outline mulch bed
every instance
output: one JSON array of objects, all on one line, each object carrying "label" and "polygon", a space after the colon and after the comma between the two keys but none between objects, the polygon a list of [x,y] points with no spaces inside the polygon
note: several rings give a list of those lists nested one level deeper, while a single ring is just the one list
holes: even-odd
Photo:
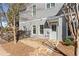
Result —
[{"label": "mulch bed", "polygon": [[65,45],[61,44],[63,43],[59,43],[57,47],[60,51],[62,51],[65,55],[70,56],[74,56],[74,46],[72,45],[69,46]]},{"label": "mulch bed", "polygon": [[9,53],[14,56],[29,56],[29,53],[34,51],[34,48],[28,46],[23,44],[24,43],[19,42],[15,44],[12,42],[6,44],[2,44],[2,47]]},{"label": "mulch bed", "polygon": [[0,39],[0,44],[9,43],[7,41],[1,38]]},{"label": "mulch bed", "polygon": [[[74,56],[74,46],[72,45],[68,46],[64,44],[63,45],[60,41],[57,47],[59,51],[54,50],[52,54],[52,56],[62,56],[64,55],[60,53],[60,51],[66,55],[67,56]],[[53,42],[51,40],[50,42],[53,44]],[[49,44],[49,42],[46,43]],[[45,41],[44,40],[44,42],[45,42]],[[50,46],[51,46],[51,45],[50,44]]]},{"label": "mulch bed", "polygon": [[[35,51],[35,48],[29,46],[24,44],[21,42],[20,41],[15,44],[14,43],[13,41],[8,43],[2,44],[2,47],[9,53],[14,56],[30,56],[30,52],[31,53]],[[74,56],[74,47],[72,46],[67,46],[60,43],[59,44],[57,47],[58,49],[68,56]],[[54,50],[51,55],[52,56],[64,56],[60,53],[59,52],[59,51]],[[41,55],[42,55],[42,54],[41,53]]]}]

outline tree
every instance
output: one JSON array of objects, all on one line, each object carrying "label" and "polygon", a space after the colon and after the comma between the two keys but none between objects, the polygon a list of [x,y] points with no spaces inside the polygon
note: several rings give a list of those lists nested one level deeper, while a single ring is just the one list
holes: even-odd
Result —
[{"label": "tree", "polygon": [[5,15],[5,13],[3,9],[1,2],[0,5],[0,34],[2,34],[2,27],[3,29],[2,23],[2,19]]},{"label": "tree", "polygon": [[[13,27],[14,39],[14,43],[16,43],[17,42],[16,37],[16,32],[18,31],[15,31],[19,29],[16,27],[16,21],[19,20],[19,12],[20,12],[25,9],[25,8],[24,4],[18,3],[20,4],[14,3],[13,4],[9,4],[10,7],[7,15],[8,15],[9,21],[8,21],[11,26]],[[22,8],[21,9],[21,7],[22,7]],[[23,7],[24,7],[24,8],[23,9]]]},{"label": "tree", "polygon": [[[79,55],[79,25],[78,27],[79,19],[79,15],[78,4],[72,3],[68,3],[70,4],[64,4],[64,6],[63,10],[62,10],[64,14],[67,21],[67,23],[69,27],[71,34],[72,38],[73,37],[75,45],[74,44],[75,48],[75,52],[74,50],[75,54],[75,55]],[[75,23],[73,22],[76,21]]]},{"label": "tree", "polygon": [[76,50],[77,53],[75,54],[79,55],[79,11],[78,7],[79,9],[79,4],[76,4],[77,12],[77,17],[78,23],[77,34],[77,52]]},{"label": "tree", "polygon": [[14,38],[14,43],[16,43],[16,36],[15,23],[15,16],[18,11],[18,9],[17,4],[10,4],[10,8],[8,14],[9,23],[13,30]]}]

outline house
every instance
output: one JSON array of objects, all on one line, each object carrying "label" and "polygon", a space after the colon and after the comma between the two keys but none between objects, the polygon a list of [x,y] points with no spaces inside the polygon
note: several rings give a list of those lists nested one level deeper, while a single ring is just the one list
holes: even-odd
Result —
[{"label": "house", "polygon": [[30,37],[37,37],[50,39],[57,40],[61,40],[65,38],[69,35],[70,35],[68,29],[65,18],[62,12],[62,10],[61,10],[64,4],[65,3],[29,3],[27,4],[26,5],[26,10],[21,12],[20,13],[19,28],[19,30],[27,30],[25,31],[30,32]]}]

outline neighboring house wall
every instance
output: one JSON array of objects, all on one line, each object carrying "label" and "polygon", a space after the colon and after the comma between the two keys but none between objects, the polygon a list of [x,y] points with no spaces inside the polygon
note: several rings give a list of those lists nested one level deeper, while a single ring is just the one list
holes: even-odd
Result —
[{"label": "neighboring house wall", "polygon": [[68,33],[67,32],[68,29],[67,28],[66,20],[64,16],[61,18],[63,19],[62,22],[62,39],[65,39]]},{"label": "neighboring house wall", "polygon": [[[27,31],[30,30],[31,32],[31,37],[36,36],[44,36],[44,34],[40,34],[40,25],[44,25],[44,24],[46,20],[47,19],[36,19],[38,20],[33,20],[25,22],[24,24],[22,23],[19,24],[22,25],[21,27],[25,25],[27,29]],[[33,28],[34,24],[36,27],[36,34],[33,34]]]},{"label": "neighboring house wall", "polygon": [[[56,2],[55,7],[49,8],[47,10],[46,5],[47,4],[42,3],[39,3],[35,4],[29,4],[27,8],[28,9],[20,13],[19,29],[21,30],[25,30],[23,28],[24,25],[27,29],[27,31],[30,31],[31,35],[31,37],[35,37],[33,36],[37,37],[35,36],[40,37],[46,37],[46,33],[49,32],[49,36],[48,34],[49,37],[46,38],[52,39],[52,34],[51,36],[52,32],[51,33],[52,29],[50,28],[44,28],[44,34],[40,34],[40,25],[44,25],[45,23],[48,19],[48,18],[52,17],[57,17],[55,15],[57,14],[62,7],[63,5],[63,3],[57,3]],[[63,19],[64,19],[64,18],[60,16],[61,17],[56,18],[58,20],[57,33],[57,38],[58,40],[62,40],[65,34],[65,29],[67,29],[62,27],[65,27],[65,23]],[[31,6],[36,5],[36,14],[37,15],[33,16],[33,10],[32,9],[33,7]],[[37,26],[36,27],[36,34],[33,34],[33,25]],[[55,18],[54,19],[52,18],[53,21]],[[63,29],[64,29],[64,30],[63,31]],[[54,37],[54,36],[53,35],[53,37]],[[51,20],[51,19],[50,19],[50,20]]]},{"label": "neighboring house wall", "polygon": [[[48,8],[46,7],[46,3],[36,3],[34,4],[35,3],[28,5],[27,9],[25,10],[27,11],[24,11],[21,13],[21,17],[32,20],[35,19],[39,19],[48,17],[53,16],[55,16],[59,11],[63,5],[63,3],[55,3],[55,6],[50,8]],[[36,15],[33,16],[33,5],[36,5]]]},{"label": "neighboring house wall", "polygon": [[[64,24],[62,22],[63,21],[63,18],[62,17],[59,17],[51,20],[57,20],[58,21],[57,30],[56,32],[58,33],[56,34],[57,40],[62,40],[63,37],[62,37],[62,25]],[[50,34],[51,37],[50,37],[51,40],[52,36],[55,37],[54,33],[53,35],[52,34]],[[52,33],[52,31],[50,33]],[[51,29],[51,30],[53,30]],[[54,35],[54,36],[53,36]]]},{"label": "neighboring house wall", "polygon": [[[33,20],[24,22],[20,22],[20,29],[24,30],[23,27],[24,26],[28,29],[26,30],[31,32],[31,37],[46,37],[46,33],[49,32],[49,36],[47,38],[51,39],[56,36],[51,33],[53,33],[51,28],[44,28],[44,34],[40,34],[40,25],[44,25],[47,19],[36,19],[38,20]],[[55,19],[58,20],[57,33],[57,39],[60,40],[62,39],[62,17]],[[33,28],[34,24],[36,27],[36,34],[33,33]],[[52,20],[54,20],[53,18]]]},{"label": "neighboring house wall", "polygon": [[58,32],[58,39],[61,40],[62,40],[62,24],[63,26],[62,22],[63,18],[61,17],[60,16],[59,21]]}]

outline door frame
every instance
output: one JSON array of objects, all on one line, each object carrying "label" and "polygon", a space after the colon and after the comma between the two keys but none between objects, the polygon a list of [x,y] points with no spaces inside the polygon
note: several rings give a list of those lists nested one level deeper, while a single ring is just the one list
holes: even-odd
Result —
[{"label": "door frame", "polygon": [[[53,25],[56,25],[56,32],[55,30],[56,34],[56,39],[54,40],[58,40],[58,22],[55,22],[57,23]],[[50,26],[51,31],[53,32],[52,28],[53,22],[52,23]],[[51,33],[50,35],[52,35]]]}]

